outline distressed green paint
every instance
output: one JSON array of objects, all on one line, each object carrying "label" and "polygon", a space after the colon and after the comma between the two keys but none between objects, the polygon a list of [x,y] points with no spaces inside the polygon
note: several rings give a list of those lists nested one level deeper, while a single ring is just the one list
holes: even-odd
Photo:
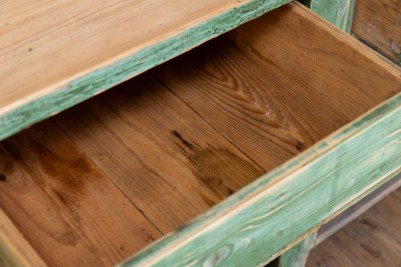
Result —
[{"label": "distressed green paint", "polygon": [[310,7],[311,11],[312,10],[316,13],[325,18],[334,24],[341,29],[342,29],[349,33],[351,32],[352,25],[354,14],[355,0],[310,0],[304,3]]},{"label": "distressed green paint", "polygon": [[317,233],[318,232],[315,232],[308,236],[299,243],[290,249],[280,257],[280,262],[279,267],[304,267],[310,250],[314,247],[316,239]]},{"label": "distressed green paint", "polygon": [[212,209],[182,229],[166,237],[122,265],[126,267],[143,266],[254,266],[262,265],[293,246],[294,242],[351,205],[397,174],[401,165],[401,95],[397,95],[383,105],[332,135],[326,138],[305,152],[267,174]]},{"label": "distressed green paint", "polygon": [[34,123],[51,116],[91,97],[120,83],[132,77],[172,58],[182,53],[191,48],[232,29],[271,10],[291,1],[289,0],[250,0],[241,5],[193,27],[178,35],[172,37],[157,44],[143,49],[138,52],[112,64],[92,72],[77,79],[72,81],[67,85],[46,96],[26,104],[0,117],[0,140],[5,138],[25,128]]}]

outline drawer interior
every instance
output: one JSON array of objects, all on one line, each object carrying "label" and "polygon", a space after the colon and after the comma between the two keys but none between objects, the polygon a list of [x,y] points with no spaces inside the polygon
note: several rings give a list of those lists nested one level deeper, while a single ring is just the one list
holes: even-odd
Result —
[{"label": "drawer interior", "polygon": [[57,266],[99,266],[116,264],[168,233],[177,229],[264,174],[300,153],[322,139],[399,92],[401,88],[400,71],[393,65],[352,39],[316,17],[298,4],[289,4],[248,23],[173,60],[126,82],[109,91],[34,126],[0,143],[0,206],[46,263]]}]

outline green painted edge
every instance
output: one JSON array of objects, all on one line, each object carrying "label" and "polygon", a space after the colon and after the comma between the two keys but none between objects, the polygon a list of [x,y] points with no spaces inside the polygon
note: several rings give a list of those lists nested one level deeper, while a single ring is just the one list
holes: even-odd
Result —
[{"label": "green painted edge", "polygon": [[352,31],[352,27],[354,19],[355,12],[356,0],[350,0],[349,10],[347,22],[346,26],[344,30],[348,33],[351,33]]},{"label": "green painted edge", "polygon": [[280,257],[280,262],[279,266],[282,267],[304,267],[306,263],[306,262],[309,252],[315,245],[317,235],[317,231],[315,231],[315,232],[309,235],[304,239],[296,245],[290,249]]},{"label": "green painted edge", "polygon": [[308,3],[311,10],[323,17],[341,29],[347,31],[345,32],[351,33],[351,31],[354,14],[355,5],[356,1],[354,0],[309,0]]},{"label": "green painted edge", "polygon": [[40,121],[83,101],[128,79],[166,61],[206,41],[224,33],[234,28],[267,12],[291,1],[292,0],[251,0],[240,6],[231,9],[170,38],[152,46],[143,49],[134,54],[78,78],[72,81],[67,85],[43,97],[36,99],[9,112],[0,117],[0,141],[35,123]]},{"label": "green painted edge", "polygon": [[218,266],[255,266],[263,264],[280,255],[293,246],[295,242],[323,223],[344,210],[390,179],[400,171],[401,161],[401,93],[377,108],[331,135],[301,154],[260,178],[210,210],[189,224],[157,242],[121,265],[125,267],[142,266]]}]

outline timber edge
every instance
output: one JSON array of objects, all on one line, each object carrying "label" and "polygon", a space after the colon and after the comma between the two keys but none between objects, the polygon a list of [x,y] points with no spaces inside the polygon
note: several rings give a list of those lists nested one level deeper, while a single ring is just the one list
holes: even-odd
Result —
[{"label": "timber edge", "polygon": [[0,113],[0,141],[16,133],[33,124],[56,114],[112,87],[160,64],[184,52],[232,29],[248,21],[256,18],[271,10],[290,2],[292,0],[249,0],[240,5],[232,8],[204,22],[189,27],[168,38],[134,53],[124,58],[90,72],[54,89],[51,93],[37,98],[27,103],[23,103],[9,111],[5,113]]}]

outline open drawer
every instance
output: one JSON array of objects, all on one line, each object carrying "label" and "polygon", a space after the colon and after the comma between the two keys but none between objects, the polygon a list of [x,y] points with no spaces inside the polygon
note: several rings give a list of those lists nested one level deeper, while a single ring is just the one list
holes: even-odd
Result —
[{"label": "open drawer", "polygon": [[401,70],[295,2],[273,11],[113,89],[5,140],[0,145],[0,198],[2,229],[0,247],[5,254],[1,257],[7,264],[41,266],[107,266],[118,263],[137,253],[132,259],[125,261],[124,266],[256,266],[267,262],[293,245],[356,201],[395,175],[401,166],[401,95],[397,95],[401,88]]}]

